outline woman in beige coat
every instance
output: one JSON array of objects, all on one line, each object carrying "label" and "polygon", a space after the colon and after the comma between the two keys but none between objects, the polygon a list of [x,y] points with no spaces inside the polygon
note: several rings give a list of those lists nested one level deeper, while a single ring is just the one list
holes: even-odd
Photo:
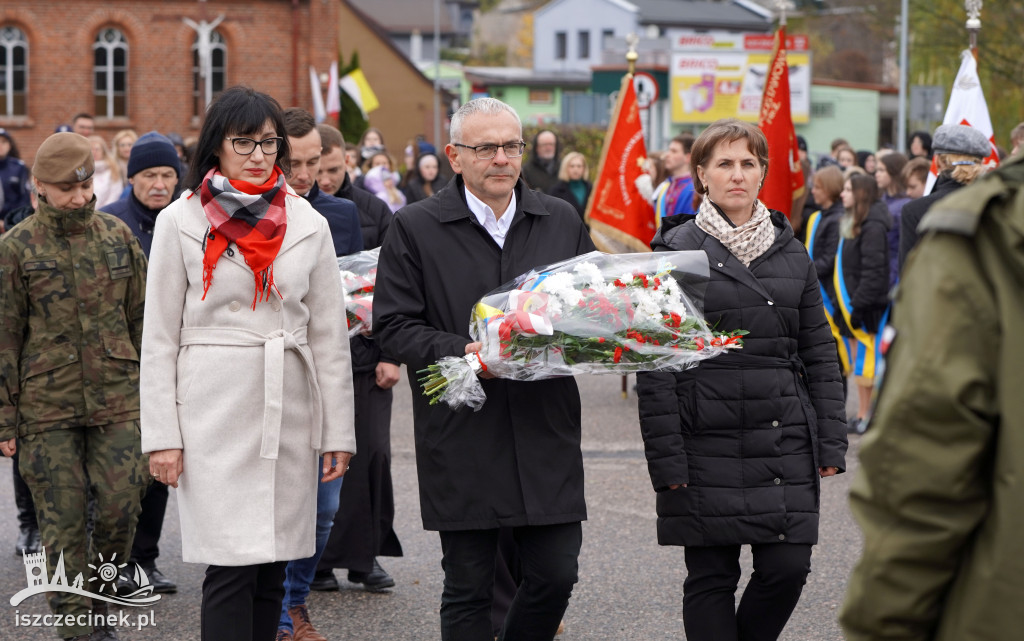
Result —
[{"label": "woman in beige coat", "polygon": [[[270,96],[238,86],[225,92],[208,110],[184,194],[158,216],[154,235],[142,347],[142,440],[155,479],[178,488],[184,561],[209,564],[203,587],[202,638],[213,640],[271,640],[276,633],[286,561],[313,555],[317,480],[329,481],[342,476],[355,449],[349,355],[339,274],[327,221],[285,185],[280,166],[287,163],[288,149],[280,107]],[[322,472],[318,468],[318,453],[324,456]]]}]

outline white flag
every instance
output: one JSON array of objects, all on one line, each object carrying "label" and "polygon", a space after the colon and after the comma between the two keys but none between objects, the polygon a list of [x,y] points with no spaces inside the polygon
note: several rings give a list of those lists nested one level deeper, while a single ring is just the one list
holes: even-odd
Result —
[{"label": "white flag", "polygon": [[324,105],[323,96],[320,87],[320,82],[314,67],[310,65],[309,69],[313,107],[313,113],[315,120],[318,124],[322,122],[326,119],[326,113]]},{"label": "white flag", "polygon": [[331,118],[336,120],[339,116],[341,108],[340,101],[338,71],[338,66],[337,61],[333,61],[330,66],[328,86],[328,93],[326,103],[326,114]]},{"label": "white flag", "polygon": [[[981,131],[990,140],[991,152],[984,162],[991,169],[999,164],[998,156],[995,146],[993,128],[978,74],[976,61],[970,50],[964,50],[961,55],[962,63],[954,82],[950,98],[942,125],[951,125],[958,124],[971,126]],[[937,176],[937,165],[934,159],[926,187],[925,193],[930,193]]]}]

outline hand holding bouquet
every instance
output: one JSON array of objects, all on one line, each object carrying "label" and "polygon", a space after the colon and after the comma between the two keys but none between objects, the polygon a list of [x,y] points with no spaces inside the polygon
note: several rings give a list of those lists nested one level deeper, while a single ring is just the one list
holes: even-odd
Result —
[{"label": "hand holding bouquet", "polygon": [[337,258],[346,302],[346,319],[350,338],[360,333],[367,335],[371,333],[373,295],[375,284],[379,252],[378,248]]},{"label": "hand holding bouquet", "polygon": [[462,357],[448,357],[418,373],[425,392],[433,402],[446,401],[454,410],[466,405],[478,410],[486,399],[476,375],[483,370],[504,379],[533,380],[584,373],[619,373],[659,370],[681,370],[742,344],[743,330],[719,335],[709,330],[702,317],[703,292],[709,276],[706,254],[698,251],[633,254],[605,254],[594,252],[533,271],[483,297],[474,308],[470,323],[470,335],[482,344],[481,350]]}]

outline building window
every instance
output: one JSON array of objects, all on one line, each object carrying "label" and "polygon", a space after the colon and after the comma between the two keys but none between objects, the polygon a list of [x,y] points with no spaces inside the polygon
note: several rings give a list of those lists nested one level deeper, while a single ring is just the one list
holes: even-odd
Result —
[{"label": "building window", "polygon": [[5,26],[0,29],[0,90],[2,98],[0,105],[0,115],[13,116],[26,116],[27,75],[28,71],[28,43],[24,32],[14,26]]},{"label": "building window", "polygon": [[579,59],[590,59],[590,32],[582,30],[578,32],[578,55]]},{"label": "building window", "polygon": [[192,49],[193,69],[193,115],[199,117],[204,113],[210,102],[224,91],[226,83],[226,57],[227,53],[225,40],[219,32],[213,31],[210,35],[210,69],[204,80],[200,71],[198,36],[193,42]]},{"label": "building window", "polygon": [[602,30],[602,50],[607,50],[610,48],[611,42],[615,35],[614,30],[608,29]]},{"label": "building window", "polygon": [[567,36],[566,32],[555,32],[555,59],[560,60],[565,60],[567,57]]},{"label": "building window", "polygon": [[94,59],[94,113],[99,117],[104,118],[127,117],[127,89],[128,45],[124,34],[116,28],[107,28],[100,31],[93,45]]},{"label": "building window", "polygon": [[545,104],[549,105],[554,103],[554,98],[553,91],[549,89],[537,89],[531,88],[528,92],[528,100],[529,104]]}]

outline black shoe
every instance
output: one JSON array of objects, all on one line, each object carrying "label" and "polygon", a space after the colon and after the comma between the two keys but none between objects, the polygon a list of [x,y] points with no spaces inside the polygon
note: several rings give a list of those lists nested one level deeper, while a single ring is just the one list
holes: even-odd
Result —
[{"label": "black shoe", "polygon": [[317,570],[312,581],[309,586],[312,591],[337,591],[341,588],[332,570]]},{"label": "black shoe", "polygon": [[41,550],[41,540],[39,530],[30,526],[22,526],[20,530],[16,543],[15,556],[22,556],[22,554],[38,554]]},{"label": "black shoe", "polygon": [[169,579],[154,565],[139,565],[148,578],[150,583],[153,587],[153,592],[157,594],[172,594],[177,592],[177,587],[175,583]]},{"label": "black shoe", "polygon": [[353,583],[361,583],[366,590],[374,592],[383,590],[394,586],[396,581],[382,568],[375,558],[372,571],[368,573],[348,571],[348,580]]}]

